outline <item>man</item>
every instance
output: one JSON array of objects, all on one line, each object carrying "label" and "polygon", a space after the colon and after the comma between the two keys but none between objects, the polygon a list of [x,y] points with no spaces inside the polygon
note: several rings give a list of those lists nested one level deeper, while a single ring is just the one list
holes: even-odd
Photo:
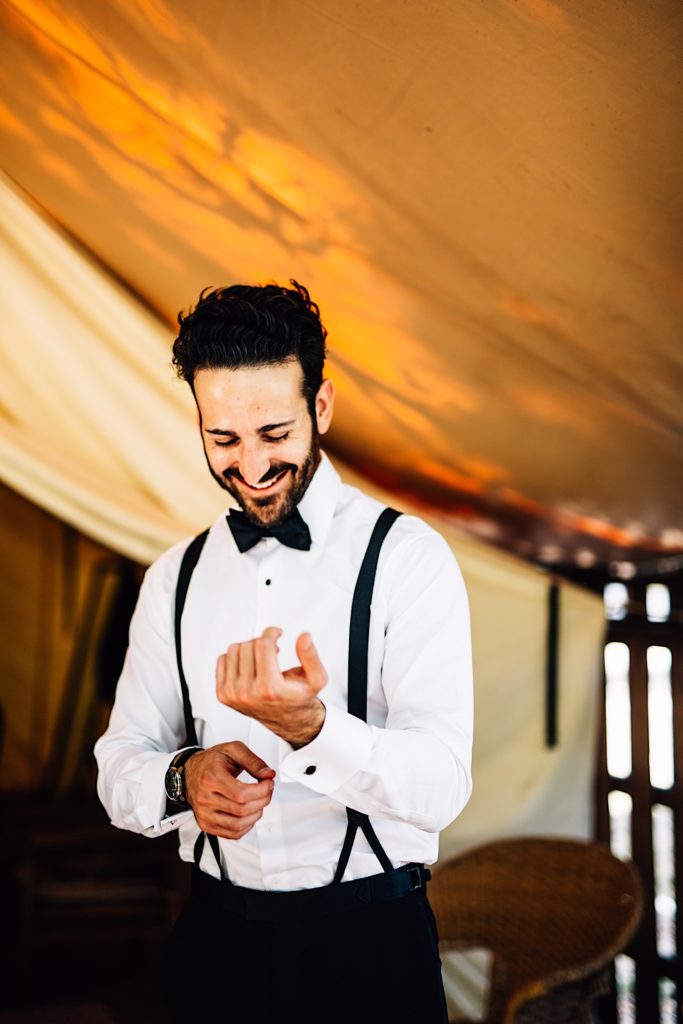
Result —
[{"label": "man", "polygon": [[366,560],[365,556],[383,506],[342,481],[319,445],[333,418],[334,388],[323,376],[326,332],[305,287],[292,280],[291,287],[238,285],[203,293],[194,309],[180,317],[173,364],[194,393],[208,470],[241,507],[214,523],[188,571],[188,540],[164,553],[147,572],[131,626],[130,643],[108,729],[97,743],[98,791],[114,825],[154,836],[178,828],[181,858],[195,862],[191,897],[175,925],[167,949],[165,984],[172,1021],[341,1021],[444,1022],[446,1015],[433,917],[426,896],[426,866],[437,857],[438,832],[455,818],[469,798],[472,715],[470,639],[467,600],[459,569],[443,538],[419,519],[385,512]]}]

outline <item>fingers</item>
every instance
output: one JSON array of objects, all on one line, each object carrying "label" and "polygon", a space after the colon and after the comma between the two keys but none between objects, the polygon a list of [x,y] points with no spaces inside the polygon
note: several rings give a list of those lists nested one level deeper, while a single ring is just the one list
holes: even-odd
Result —
[{"label": "fingers", "polygon": [[216,693],[219,701],[245,713],[250,713],[248,709],[257,691],[255,683],[258,683],[258,692],[261,697],[261,687],[265,687],[267,699],[269,687],[274,687],[282,679],[277,659],[279,648],[276,642],[282,634],[282,629],[270,626],[266,628],[260,637],[247,641],[230,645],[225,653],[218,658],[216,666]]},{"label": "fingers", "polygon": [[303,633],[296,639],[296,651],[305,675],[313,689],[316,693],[326,685],[328,678],[326,670],[319,657],[310,633]]},{"label": "fingers", "polygon": [[272,699],[276,690],[282,681],[282,677],[277,658],[277,652],[276,639],[283,631],[271,627],[263,631],[262,636],[253,641],[255,676],[259,680],[261,696],[264,700]]},{"label": "fingers", "polygon": [[218,812],[206,817],[201,821],[197,817],[197,822],[202,831],[230,840],[238,840],[248,833],[262,816],[263,811],[239,818]]},{"label": "fingers", "polygon": [[263,815],[265,807],[256,802],[251,802],[241,805],[235,805],[235,812],[224,807],[211,804],[203,805],[193,808],[198,827],[203,831],[229,839],[239,839],[249,831]]},{"label": "fingers", "polygon": [[[219,658],[216,675],[216,692],[219,701],[244,715],[256,720],[280,737],[295,745],[303,745],[319,732],[325,716],[318,694],[327,684],[328,677],[309,633],[301,634],[295,643],[300,664],[284,672],[279,668],[277,642],[283,631],[277,627],[267,627],[260,636],[252,640],[230,646],[225,654]],[[243,764],[255,778],[263,778],[260,766],[253,769]]]},{"label": "fingers", "polygon": [[228,815],[237,818],[248,818],[255,814],[260,815],[271,800],[272,794],[272,783],[268,783],[265,789],[261,788],[260,784],[248,784],[235,782],[233,793],[229,797],[217,791],[203,790],[197,794],[193,807],[197,819],[218,813]]},{"label": "fingers", "polygon": [[[219,745],[216,749],[221,751],[239,770],[246,770],[253,778],[266,780],[275,778],[275,772],[268,764],[241,741],[234,741]],[[230,775],[238,775],[239,771],[230,770]]]},{"label": "fingers", "polygon": [[[234,741],[218,745],[196,754],[188,761],[185,770],[186,791],[192,807],[199,800],[204,800],[218,794],[225,798],[236,800],[241,803],[263,797],[269,800],[273,790],[275,771],[242,742]],[[236,777],[244,770],[259,781],[252,783],[240,782]],[[243,794],[241,790],[248,790],[248,794]]]},{"label": "fingers", "polygon": [[216,692],[218,700],[222,703],[230,705],[230,698],[233,691],[238,674],[239,658],[239,644],[232,644],[227,651],[217,659],[216,668]]},{"label": "fingers", "polygon": [[[198,824],[202,830],[226,838],[237,839],[248,832],[259,819],[272,798],[275,772],[243,743],[235,741],[219,745],[197,754],[188,761],[188,768],[193,761],[191,778],[186,778],[187,793]],[[254,782],[243,782],[234,777],[244,770],[260,781]]]},{"label": "fingers", "polygon": [[229,839],[238,839],[245,835],[262,816],[265,808],[270,803],[274,784],[271,778],[258,783],[244,783],[229,777],[229,786],[230,796],[215,790],[203,789],[198,792],[192,805],[197,823],[202,830]]},{"label": "fingers", "polygon": [[253,642],[243,643],[238,645],[237,658],[237,678],[246,682],[250,681],[254,678],[256,670],[256,663]]},{"label": "fingers", "polygon": [[262,634],[262,638],[272,640],[276,644],[277,640],[282,636],[283,630],[277,627],[267,627]]}]

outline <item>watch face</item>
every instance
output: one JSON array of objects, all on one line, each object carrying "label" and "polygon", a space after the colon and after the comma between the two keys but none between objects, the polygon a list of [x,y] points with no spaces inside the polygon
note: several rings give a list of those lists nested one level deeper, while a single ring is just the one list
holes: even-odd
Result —
[{"label": "watch face", "polygon": [[177,802],[181,802],[183,798],[182,774],[174,766],[167,771],[165,779],[165,786],[168,797],[172,800]]}]

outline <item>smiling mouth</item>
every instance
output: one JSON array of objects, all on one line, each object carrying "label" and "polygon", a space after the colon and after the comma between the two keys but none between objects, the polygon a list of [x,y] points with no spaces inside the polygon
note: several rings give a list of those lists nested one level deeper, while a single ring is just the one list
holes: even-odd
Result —
[{"label": "smiling mouth", "polygon": [[262,492],[268,490],[273,487],[290,471],[287,467],[271,479],[262,483],[256,484],[252,484],[245,480],[240,475],[239,480],[250,490],[258,492]]}]

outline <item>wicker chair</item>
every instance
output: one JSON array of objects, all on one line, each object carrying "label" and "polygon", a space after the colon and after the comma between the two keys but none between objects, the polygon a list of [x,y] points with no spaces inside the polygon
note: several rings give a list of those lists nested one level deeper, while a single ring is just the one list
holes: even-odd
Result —
[{"label": "wicker chair", "polygon": [[643,900],[640,880],[633,865],[617,859],[604,844],[546,837],[523,837],[488,843],[463,853],[434,871],[428,894],[436,917],[442,951],[484,946],[493,956],[486,1020],[489,1024],[589,1024],[594,999],[610,990],[613,959],[627,944],[639,924]]}]

